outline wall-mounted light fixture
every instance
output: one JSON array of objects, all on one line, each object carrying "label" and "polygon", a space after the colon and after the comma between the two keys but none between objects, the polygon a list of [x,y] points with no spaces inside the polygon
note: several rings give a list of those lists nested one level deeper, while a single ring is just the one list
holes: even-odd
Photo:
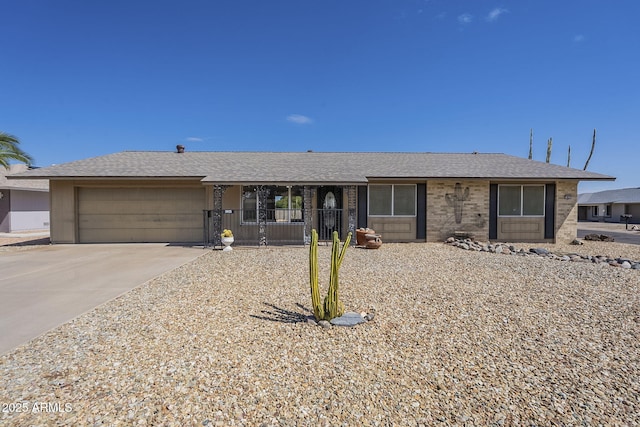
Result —
[{"label": "wall-mounted light fixture", "polygon": [[569,200],[572,199],[573,196],[570,194],[565,194],[564,197],[565,200]]}]

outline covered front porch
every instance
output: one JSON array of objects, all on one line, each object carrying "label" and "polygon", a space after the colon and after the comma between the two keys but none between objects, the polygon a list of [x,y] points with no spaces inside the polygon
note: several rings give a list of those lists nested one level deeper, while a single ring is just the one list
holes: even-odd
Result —
[{"label": "covered front porch", "polygon": [[355,234],[357,214],[357,186],[350,185],[212,185],[213,209],[203,210],[203,245],[210,247],[222,247],[221,236],[224,229],[232,230],[235,245],[254,245],[258,246],[277,245],[304,245],[310,243],[312,228],[318,231],[320,240],[330,240],[334,231],[338,232],[341,239],[345,238],[349,231]]}]

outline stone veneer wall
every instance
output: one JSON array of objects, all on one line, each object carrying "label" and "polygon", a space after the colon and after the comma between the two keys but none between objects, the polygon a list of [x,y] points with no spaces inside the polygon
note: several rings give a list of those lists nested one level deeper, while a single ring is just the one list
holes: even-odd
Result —
[{"label": "stone veneer wall", "polygon": [[[456,231],[472,233],[476,239],[487,241],[489,234],[489,215],[490,207],[489,198],[490,194],[489,181],[471,180],[428,180],[427,185],[427,242],[442,242],[448,237],[453,235]],[[455,216],[455,207],[456,203],[461,209],[461,222],[457,224]],[[463,197],[467,187],[469,189],[467,197]],[[456,184],[460,184],[459,191],[456,191]]]},{"label": "stone veneer wall", "polygon": [[[556,181],[556,210],[555,227],[556,243],[569,243],[577,237],[577,189],[578,181]],[[570,199],[565,199],[564,195],[570,195]]]}]

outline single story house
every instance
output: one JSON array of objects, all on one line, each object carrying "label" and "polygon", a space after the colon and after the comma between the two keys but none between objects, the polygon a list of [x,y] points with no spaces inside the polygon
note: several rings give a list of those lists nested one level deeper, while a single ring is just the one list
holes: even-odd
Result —
[{"label": "single story house", "polygon": [[545,242],[571,241],[577,234],[577,185],[580,180],[615,180],[609,176],[502,154],[461,153],[287,152],[187,152],[179,146],[176,152],[153,152],[127,151],[58,165],[22,173],[13,179],[49,179],[51,196],[51,242],[56,243],[132,242],[208,242],[218,245],[222,228],[232,229],[237,244],[301,244],[309,242],[311,229],[316,227],[322,240],[337,230],[343,239],[347,232],[362,227],[373,228],[387,242],[435,242],[457,233],[469,233],[482,240]]},{"label": "single story house", "polygon": [[7,176],[28,171],[29,167],[23,164],[13,164],[7,169],[0,165],[0,232],[14,232],[49,229],[49,181],[45,179],[8,180]]},{"label": "single story house", "polygon": [[632,215],[628,220],[628,223],[640,224],[640,188],[627,188],[623,189],[609,190],[591,193],[584,193],[579,195],[578,200],[578,216],[579,220],[584,221],[614,222],[625,222],[621,215]]}]

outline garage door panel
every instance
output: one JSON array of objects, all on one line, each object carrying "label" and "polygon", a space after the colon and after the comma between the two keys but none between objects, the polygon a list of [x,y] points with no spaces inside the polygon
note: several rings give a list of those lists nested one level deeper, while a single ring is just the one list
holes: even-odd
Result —
[{"label": "garage door panel", "polygon": [[111,229],[106,235],[104,229],[88,229],[84,230],[82,235],[83,239],[82,242],[89,243],[136,243],[147,242],[151,243],[164,242],[181,242],[190,243],[201,242],[203,238],[202,228],[196,229],[183,229],[179,230],[163,229]]},{"label": "garage door panel", "polygon": [[[109,201],[79,202],[78,207],[78,213],[82,215],[85,214],[93,214],[97,215],[106,214],[118,214],[124,212],[131,215],[146,215],[152,212],[163,212],[167,210],[166,202],[154,201],[153,202],[136,200],[135,202]],[[171,212],[175,214],[182,214],[187,215],[201,209],[200,204],[196,204],[179,201],[172,201],[177,205],[172,207]]]},{"label": "garage door panel", "polygon": [[192,224],[197,224],[202,230],[202,215],[189,214],[183,215],[145,215],[115,214],[103,215],[105,214],[93,214],[89,215],[83,215],[79,222],[82,228],[108,229],[113,228],[133,229],[142,228],[165,228],[169,229],[178,228],[192,228]]},{"label": "garage door panel", "polygon": [[139,205],[149,205],[155,201],[158,205],[170,210],[174,210],[185,204],[192,207],[201,207],[204,199],[204,189],[200,188],[178,188],[138,189],[116,188],[79,188],[79,196],[78,198],[79,208],[89,209],[93,204],[99,204],[105,208],[108,212],[118,212],[120,204],[130,208]]},{"label": "garage door panel", "polygon": [[199,242],[202,238],[202,211],[205,207],[205,191],[202,187],[183,188],[92,188],[78,188],[78,233],[80,242]]}]

